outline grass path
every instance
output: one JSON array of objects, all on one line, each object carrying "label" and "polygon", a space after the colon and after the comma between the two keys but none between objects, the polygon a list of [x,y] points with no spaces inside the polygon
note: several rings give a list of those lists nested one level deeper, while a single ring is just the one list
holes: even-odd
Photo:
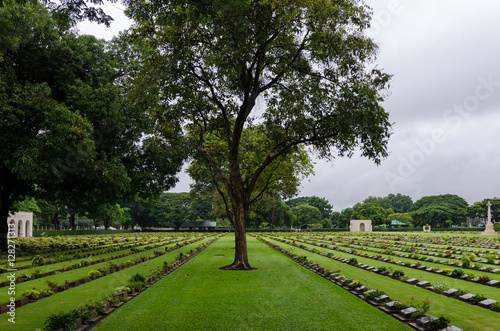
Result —
[{"label": "grass path", "polygon": [[304,268],[252,237],[247,237],[250,261],[251,265],[259,269],[251,271],[223,271],[218,268],[232,262],[234,255],[234,235],[226,235],[186,264],[155,284],[147,291],[122,307],[98,325],[97,330],[273,330],[412,330],[409,327],[386,315],[348,292]]}]

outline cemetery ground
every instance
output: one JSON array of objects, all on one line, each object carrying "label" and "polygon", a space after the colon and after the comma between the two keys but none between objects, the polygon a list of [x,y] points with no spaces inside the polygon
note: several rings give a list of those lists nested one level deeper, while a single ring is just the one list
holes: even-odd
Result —
[{"label": "cemetery ground", "polygon": [[[425,234],[407,233],[274,233],[251,233],[247,235],[250,263],[257,269],[252,271],[223,271],[218,268],[232,262],[234,255],[234,234],[151,233],[20,239],[23,248],[16,266],[26,268],[16,272],[16,300],[28,304],[16,307],[15,325],[8,321],[10,317],[3,308],[0,317],[0,330],[30,330],[43,329],[49,316],[56,314],[69,316],[72,310],[79,312],[109,300],[104,308],[85,311],[76,325],[78,330],[92,326],[95,330],[159,330],[163,329],[270,330],[411,330],[410,323],[416,326],[417,317],[400,313],[410,306],[428,316],[446,316],[452,324],[464,330],[497,330],[500,323],[499,305],[500,297],[500,244],[498,238],[456,233]],[[139,292],[122,294],[121,286],[130,286],[129,280],[138,273],[145,276],[148,287]],[[21,295],[34,287],[34,292],[46,292],[37,300],[28,300]],[[9,303],[8,287],[0,287],[0,304]],[[375,289],[389,298],[376,303],[369,292]],[[386,302],[400,300],[400,308]],[[9,274],[1,273],[0,286]],[[2,256],[1,262],[6,262],[8,256]],[[181,263],[189,255],[193,259]],[[468,300],[460,297],[470,293]],[[32,266],[34,259],[41,264]]]}]

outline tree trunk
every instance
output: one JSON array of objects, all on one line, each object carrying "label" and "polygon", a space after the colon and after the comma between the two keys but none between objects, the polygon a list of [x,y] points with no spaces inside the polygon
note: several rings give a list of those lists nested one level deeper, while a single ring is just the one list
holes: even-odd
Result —
[{"label": "tree trunk", "polygon": [[75,216],[76,214],[75,213],[71,213],[69,219],[70,227],[72,230],[76,230],[75,225]]},{"label": "tree trunk", "polygon": [[0,250],[6,252],[8,248],[8,231],[9,233],[8,220],[9,208],[6,207],[5,204],[0,204]]},{"label": "tree trunk", "polygon": [[235,231],[235,258],[233,263],[229,265],[225,266],[219,269],[226,270],[252,270],[257,269],[251,267],[248,261],[247,248],[246,239],[245,216],[244,207],[240,206],[234,216],[233,220],[233,224]]},{"label": "tree trunk", "polygon": [[54,230],[58,230],[60,229],[59,226],[60,225],[58,217],[58,213],[54,214],[54,217],[52,221],[54,225],[55,229],[54,227]]},{"label": "tree trunk", "polygon": [[28,187],[22,183],[16,176],[4,168],[0,167],[0,239],[0,251],[8,251],[8,235],[9,231],[8,220],[9,211],[14,203],[19,197],[24,190]]},{"label": "tree trunk", "polygon": [[275,207],[273,204],[271,215],[269,225],[271,230],[272,228],[273,230],[273,227],[275,219]]}]

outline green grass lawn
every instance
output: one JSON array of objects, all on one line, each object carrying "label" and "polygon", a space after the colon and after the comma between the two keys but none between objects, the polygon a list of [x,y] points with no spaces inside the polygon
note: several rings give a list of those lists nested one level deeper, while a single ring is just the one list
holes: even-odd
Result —
[{"label": "green grass lawn", "polygon": [[[113,293],[115,288],[126,285],[129,278],[135,273],[140,272],[144,275],[148,275],[149,271],[163,265],[163,261],[168,261],[168,263],[172,263],[180,252],[186,253],[195,248],[208,241],[208,239],[205,239],[189,245],[156,258],[95,280],[71,289],[56,294],[25,306],[16,309],[16,324],[8,323],[9,314],[4,314],[0,315],[0,330],[17,330],[24,331],[42,329],[48,316],[55,313],[66,313],[91,301],[103,300],[107,296]],[[4,287],[2,290],[7,291]]]},{"label": "green grass lawn", "polygon": [[[467,331],[477,330],[494,331],[499,330],[500,320],[500,314],[450,298],[392,279],[352,266],[274,240],[267,237],[266,239],[283,247],[290,248],[294,253],[306,256],[310,260],[324,267],[335,271],[339,270],[342,275],[359,281],[369,288],[376,288],[383,291],[392,298],[411,303],[413,298],[418,301],[430,299],[431,307],[428,313],[437,317],[442,314],[451,319],[451,323]],[[489,297],[498,297],[500,290],[495,288],[476,284],[413,269],[393,265],[382,262],[356,256],[358,262],[378,267],[383,265],[390,266],[394,269],[400,269],[410,276],[433,283],[437,282],[446,283],[451,287],[475,289],[471,293],[481,293]],[[305,244],[308,247],[314,247],[320,251],[333,252],[336,256],[351,257],[353,256]]]},{"label": "green grass lawn", "polygon": [[252,271],[221,271],[219,267],[230,264],[234,257],[234,236],[226,235],[200,254],[194,259],[158,282],[145,292],[112,314],[97,326],[96,330],[271,330],[409,330],[411,329],[334,284],[309,271],[252,237],[248,237],[248,247],[251,266],[258,268]]}]

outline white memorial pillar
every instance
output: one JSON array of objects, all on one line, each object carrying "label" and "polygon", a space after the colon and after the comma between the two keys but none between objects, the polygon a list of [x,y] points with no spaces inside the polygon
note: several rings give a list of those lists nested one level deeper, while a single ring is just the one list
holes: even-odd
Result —
[{"label": "white memorial pillar", "polygon": [[498,233],[494,231],[494,227],[491,221],[491,205],[489,200],[487,206],[488,206],[487,223],[485,229],[482,233],[482,235],[497,235]]}]

